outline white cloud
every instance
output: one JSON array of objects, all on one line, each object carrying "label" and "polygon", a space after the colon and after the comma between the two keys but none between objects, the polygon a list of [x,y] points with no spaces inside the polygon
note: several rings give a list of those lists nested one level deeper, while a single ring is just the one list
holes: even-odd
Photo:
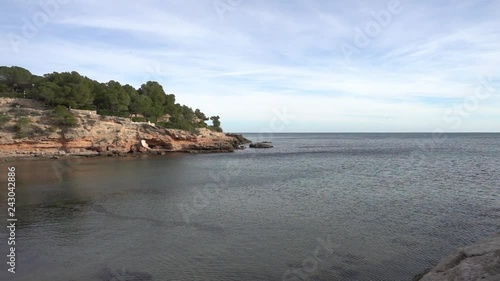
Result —
[{"label": "white cloud", "polygon": [[[311,130],[320,131],[427,131],[443,125],[442,112],[473,94],[481,75],[491,74],[498,80],[498,66],[500,62],[500,38],[497,31],[500,21],[479,2],[454,9],[455,15],[431,1],[402,2],[404,12],[394,17],[390,25],[364,49],[359,49],[349,65],[337,46],[337,42],[349,42],[354,38],[353,29],[371,20],[370,12],[385,8],[388,1],[344,3],[300,1],[281,3],[243,1],[220,20],[210,1],[153,1],[123,3],[119,1],[73,1],[33,38],[23,45],[19,54],[13,53],[6,36],[20,28],[9,22],[0,22],[1,53],[5,54],[1,64],[23,66],[38,74],[54,71],[76,71],[100,81],[116,80],[138,86],[146,80],[160,80],[167,92],[176,94],[180,102],[199,108],[211,115],[218,114],[231,125],[228,130],[245,131],[272,118],[273,110],[285,107],[295,112],[300,120],[288,127],[289,131]],[[463,130],[499,130],[497,110],[500,100],[492,97],[464,122]],[[498,81],[491,85],[498,89]],[[8,8],[0,13],[10,13]]]}]

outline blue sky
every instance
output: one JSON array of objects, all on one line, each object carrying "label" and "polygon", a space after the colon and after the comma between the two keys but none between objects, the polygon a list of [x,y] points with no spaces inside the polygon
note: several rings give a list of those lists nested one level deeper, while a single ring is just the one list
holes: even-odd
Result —
[{"label": "blue sky", "polygon": [[371,1],[281,0],[216,0],[152,1],[3,0],[0,15],[0,65],[16,65],[24,67],[39,75],[54,71],[76,71],[98,81],[115,80],[138,87],[147,80],[155,80],[161,83],[167,92],[175,94],[179,102],[198,108],[210,115],[219,114],[226,131],[249,132],[331,132],[500,131],[500,66],[500,1],[475,0],[451,1],[375,0]]}]

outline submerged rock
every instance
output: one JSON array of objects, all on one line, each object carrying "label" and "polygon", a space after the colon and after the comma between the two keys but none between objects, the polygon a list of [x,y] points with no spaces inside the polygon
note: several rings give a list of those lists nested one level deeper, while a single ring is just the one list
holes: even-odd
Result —
[{"label": "submerged rock", "polygon": [[413,280],[418,281],[474,281],[478,280],[485,281],[500,281],[500,232],[495,237],[475,243],[475,244],[459,249],[451,255],[443,259],[440,263],[421,278]]}]

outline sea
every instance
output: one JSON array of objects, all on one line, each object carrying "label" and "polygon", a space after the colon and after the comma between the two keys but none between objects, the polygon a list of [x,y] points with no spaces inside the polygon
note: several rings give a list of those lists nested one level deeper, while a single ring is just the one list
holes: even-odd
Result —
[{"label": "sea", "polygon": [[[60,281],[218,280],[276,280],[409,281],[458,248],[500,233],[500,134],[352,133],[283,134],[243,134],[250,140],[270,140],[275,148],[238,150],[232,153],[145,155],[133,157],[68,158],[1,162],[0,218],[2,222],[0,246],[1,280]],[[9,253],[7,224],[8,167],[15,167],[15,274],[8,272]]]}]

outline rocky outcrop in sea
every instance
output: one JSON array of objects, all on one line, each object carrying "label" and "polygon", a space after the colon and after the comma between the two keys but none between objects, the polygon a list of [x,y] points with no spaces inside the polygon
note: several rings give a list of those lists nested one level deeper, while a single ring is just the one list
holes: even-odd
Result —
[{"label": "rocky outcrop in sea", "polygon": [[272,148],[274,147],[271,142],[265,141],[263,142],[258,142],[252,143],[248,146],[251,148]]}]

